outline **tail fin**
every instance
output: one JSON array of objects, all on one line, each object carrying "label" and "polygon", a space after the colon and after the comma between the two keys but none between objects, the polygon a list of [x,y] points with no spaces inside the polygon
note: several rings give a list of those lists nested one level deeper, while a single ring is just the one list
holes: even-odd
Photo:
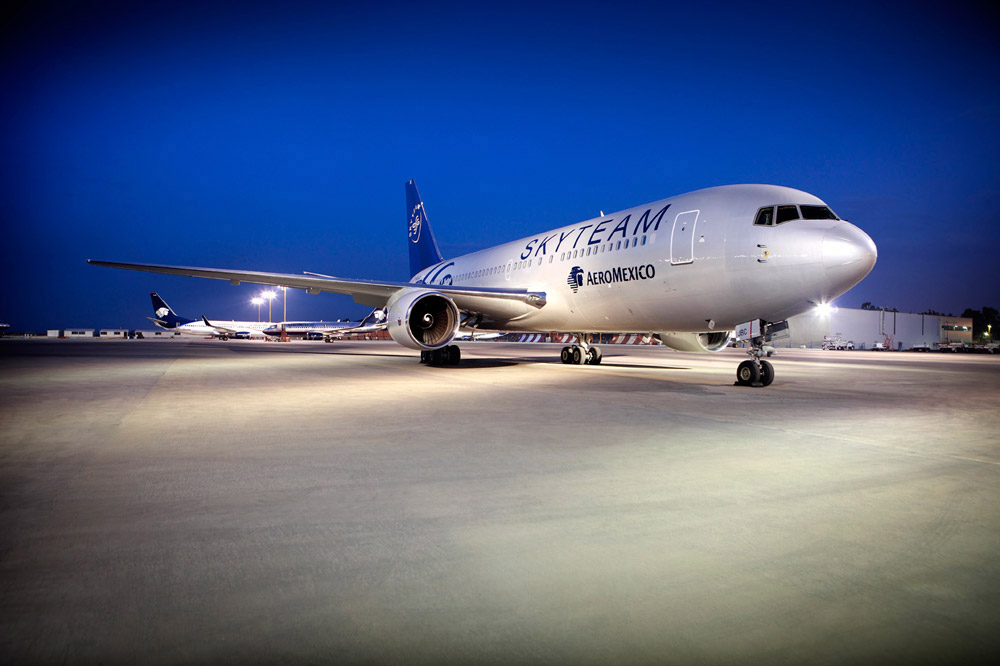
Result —
[{"label": "tail fin", "polygon": [[155,317],[148,317],[151,321],[162,328],[171,329],[184,324],[189,323],[194,320],[181,317],[175,314],[168,304],[155,292],[150,292],[151,299],[154,311]]},{"label": "tail fin", "polygon": [[373,326],[385,322],[386,314],[384,309],[375,309],[360,322],[359,323],[359,327]]},{"label": "tail fin", "polygon": [[406,197],[410,263],[411,275],[415,275],[424,269],[442,261],[442,256],[427,219],[425,208],[413,179],[406,183]]}]

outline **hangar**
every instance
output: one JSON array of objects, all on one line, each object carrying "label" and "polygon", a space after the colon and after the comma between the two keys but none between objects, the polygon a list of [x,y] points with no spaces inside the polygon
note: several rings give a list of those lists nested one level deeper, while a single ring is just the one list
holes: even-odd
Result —
[{"label": "hangar", "polygon": [[972,322],[970,318],[939,315],[906,313],[893,311],[838,308],[818,309],[790,318],[786,325],[773,328],[771,333],[772,343],[775,347],[821,347],[826,339],[835,338],[853,342],[856,349],[871,349],[877,341],[890,350],[906,350],[921,344],[933,347],[935,343],[957,342],[972,343]]}]

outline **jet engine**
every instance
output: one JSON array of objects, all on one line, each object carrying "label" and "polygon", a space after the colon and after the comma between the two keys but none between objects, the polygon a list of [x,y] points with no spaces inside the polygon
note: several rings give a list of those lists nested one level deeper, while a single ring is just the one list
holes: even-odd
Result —
[{"label": "jet engine", "polygon": [[725,349],[733,331],[718,331],[716,332],[697,333],[683,332],[667,332],[654,334],[664,345],[679,351],[700,353],[717,352]]},{"label": "jet engine", "polygon": [[432,350],[441,348],[449,344],[457,333],[460,321],[459,310],[452,299],[442,293],[420,289],[404,289],[395,293],[389,300],[386,306],[386,316],[389,334],[395,342],[409,348],[419,350]]}]

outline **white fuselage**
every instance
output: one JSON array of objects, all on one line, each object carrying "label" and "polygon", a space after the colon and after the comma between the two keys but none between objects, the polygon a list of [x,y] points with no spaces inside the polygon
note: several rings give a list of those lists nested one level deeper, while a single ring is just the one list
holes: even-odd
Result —
[{"label": "white fuselage", "polygon": [[206,326],[203,321],[195,321],[178,326],[174,330],[184,335],[188,335],[204,337],[231,337],[237,333],[246,333],[255,338],[266,337],[262,330],[275,325],[273,323],[265,322],[239,321],[231,320],[210,320],[214,326]]},{"label": "white fuselage", "polygon": [[611,332],[727,330],[754,318],[779,321],[839,296],[863,278],[873,267],[877,252],[871,239],[854,225],[840,219],[795,219],[771,226],[754,225],[761,207],[787,205],[826,206],[819,198],[792,188],[764,185],[738,185],[709,188],[614,213],[435,264],[411,278],[413,284],[519,288],[546,294],[544,308],[510,301],[501,313],[476,323],[479,327],[531,331]]}]

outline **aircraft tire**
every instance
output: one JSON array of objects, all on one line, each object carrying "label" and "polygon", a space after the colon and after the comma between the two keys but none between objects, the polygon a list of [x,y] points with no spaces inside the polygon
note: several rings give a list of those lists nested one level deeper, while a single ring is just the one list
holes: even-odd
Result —
[{"label": "aircraft tire", "polygon": [[560,358],[563,364],[570,364],[572,361],[572,355],[570,347],[567,346],[562,348]]},{"label": "aircraft tire", "polygon": [[602,358],[602,353],[599,347],[591,347],[587,355],[587,363],[593,365],[597,365],[601,364]]},{"label": "aircraft tire", "polygon": [[572,364],[584,364],[584,356],[579,346],[574,345],[571,349],[572,359]]},{"label": "aircraft tire", "polygon": [[737,375],[737,380],[740,385],[749,386],[760,381],[760,372],[757,366],[753,361],[748,360],[743,362],[738,366]]},{"label": "aircraft tire", "polygon": [[446,363],[448,365],[458,365],[460,361],[461,357],[461,352],[460,348],[456,345],[452,345],[445,348],[449,350],[449,352]]},{"label": "aircraft tire", "polygon": [[761,367],[761,372],[760,381],[763,386],[769,386],[773,381],[775,375],[773,365],[769,362],[765,360],[760,361]]}]

